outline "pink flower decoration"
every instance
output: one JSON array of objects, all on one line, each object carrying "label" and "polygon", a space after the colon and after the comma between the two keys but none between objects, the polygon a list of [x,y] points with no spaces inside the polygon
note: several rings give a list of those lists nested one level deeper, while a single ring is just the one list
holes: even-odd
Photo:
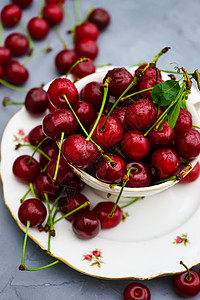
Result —
[{"label": "pink flower decoration", "polygon": [[84,260],[86,260],[91,261],[92,257],[92,255],[90,254],[86,254],[88,255],[84,255]]},{"label": "pink flower decoration", "polygon": [[176,243],[182,243],[183,241],[183,239],[179,236],[177,236],[176,239]]},{"label": "pink flower decoration", "polygon": [[96,250],[95,250],[91,252],[93,253],[92,254],[96,257],[102,256],[101,255],[100,251]]},{"label": "pink flower decoration", "polygon": [[18,134],[23,136],[24,134],[25,136],[25,133],[23,129],[19,129]]},{"label": "pink flower decoration", "polygon": [[25,142],[28,142],[28,136],[25,136],[24,139]]}]

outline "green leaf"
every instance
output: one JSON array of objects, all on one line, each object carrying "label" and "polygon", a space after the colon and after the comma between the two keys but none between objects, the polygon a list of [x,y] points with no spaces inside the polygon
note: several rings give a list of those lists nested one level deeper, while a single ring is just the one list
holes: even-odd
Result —
[{"label": "green leaf", "polygon": [[178,116],[179,115],[182,102],[182,98],[180,98],[178,102],[173,106],[172,107],[169,112],[168,115],[168,124],[171,129],[173,129],[176,123]]},{"label": "green leaf", "polygon": [[168,80],[160,83],[153,88],[151,93],[152,99],[154,103],[160,106],[167,106],[174,100],[178,93],[180,89],[180,86],[178,81],[174,80]]}]

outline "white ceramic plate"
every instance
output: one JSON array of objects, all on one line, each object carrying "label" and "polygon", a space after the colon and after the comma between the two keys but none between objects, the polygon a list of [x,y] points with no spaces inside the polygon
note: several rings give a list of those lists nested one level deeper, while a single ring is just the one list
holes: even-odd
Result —
[{"label": "white ceramic plate", "polygon": [[[167,190],[157,195],[146,197],[140,200],[133,205],[124,209],[124,214],[129,213],[124,222],[112,229],[106,230],[102,230],[96,238],[86,241],[78,239],[72,232],[71,223],[65,220],[60,222],[55,225],[56,237],[51,239],[51,250],[52,256],[56,257],[73,268],[88,275],[101,278],[114,279],[134,278],[141,279],[151,278],[167,274],[171,274],[183,271],[182,267],[179,263],[180,259],[189,267],[196,265],[200,262],[200,201],[199,197],[200,191],[200,179],[192,183],[183,185],[179,183]],[[33,153],[30,149],[26,147],[15,150],[15,145],[22,140],[34,126],[41,124],[42,118],[37,118],[31,117],[23,108],[8,122],[3,135],[1,145],[1,176],[3,188],[4,200],[12,215],[21,229],[25,232],[25,227],[19,222],[17,216],[20,203],[20,199],[28,189],[27,185],[21,183],[16,180],[12,173],[12,166],[14,161],[19,155]],[[48,237],[45,232],[40,233],[37,229],[29,229],[29,236],[43,249],[47,249],[47,241]],[[93,206],[102,199],[96,194],[92,188],[87,186],[83,192],[91,202]],[[194,101],[199,101],[199,93],[194,89],[192,93]]]}]

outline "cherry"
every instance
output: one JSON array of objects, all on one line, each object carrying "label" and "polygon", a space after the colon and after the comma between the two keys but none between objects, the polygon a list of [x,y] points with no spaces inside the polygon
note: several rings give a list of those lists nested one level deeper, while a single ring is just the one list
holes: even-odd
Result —
[{"label": "cherry", "polygon": [[0,66],[0,79],[4,78],[3,77],[3,69],[1,65]]},{"label": "cherry", "polygon": [[72,106],[78,101],[78,92],[76,87],[69,79],[65,78],[58,78],[51,82],[51,83],[48,89],[47,93],[49,100],[55,107],[60,108],[68,108],[68,105],[66,101],[63,96],[64,95],[65,95]]},{"label": "cherry", "polygon": [[110,96],[111,95],[117,97],[118,97],[123,93],[133,80],[133,76],[132,75],[128,70],[123,67],[119,68],[113,68],[113,69],[108,71],[103,80],[104,83],[107,78],[110,78],[109,89]]},{"label": "cherry", "polygon": [[114,206],[114,203],[110,201],[105,201],[103,202],[99,202],[93,209],[93,210],[98,216],[100,220],[101,224],[101,228],[104,229],[112,228],[116,226],[121,222],[123,213],[122,209],[118,206],[116,208],[112,217],[109,216]]},{"label": "cherry", "polygon": [[53,4],[65,3],[66,0],[46,0],[47,5],[48,4],[50,4],[55,3]]},{"label": "cherry", "polygon": [[175,134],[177,134],[181,132],[182,132],[187,129],[191,129],[192,127],[192,116],[190,112],[185,109],[182,109],[181,107],[179,115],[176,122],[174,129]]},{"label": "cherry", "polygon": [[114,118],[120,123],[125,131],[127,131],[131,129],[127,119],[126,116],[127,107],[125,106],[121,107],[118,107],[114,109],[111,115]]},{"label": "cherry", "polygon": [[[58,155],[58,145],[57,147],[56,143],[51,144],[53,145],[46,146],[46,147],[42,149],[45,154],[50,158],[53,159],[55,156],[57,159]],[[49,160],[43,155],[40,152],[39,157],[39,161],[41,168],[44,168],[47,164]]]},{"label": "cherry", "polygon": [[89,58],[93,60],[97,57],[98,53],[98,47],[95,41],[91,39],[85,39],[87,38],[79,40],[75,43],[75,50],[77,54],[77,56],[81,57],[85,57]]},{"label": "cherry", "polygon": [[9,48],[0,46],[0,64],[1,66],[5,66],[12,58],[12,53],[10,49]]},{"label": "cherry", "polygon": [[12,4],[13,3],[19,6],[19,7],[23,9],[28,7],[32,4],[33,0],[12,0]]},{"label": "cherry", "polygon": [[[28,140],[31,145],[36,146],[46,137],[43,131],[42,126],[43,125],[39,125],[30,130],[30,132],[28,134]],[[40,148],[43,149],[48,146],[52,144],[53,143],[52,139],[47,139],[41,144]]]},{"label": "cherry", "polygon": [[179,155],[184,158],[188,160],[191,160],[198,156],[200,152],[200,134],[196,129],[192,128],[191,129],[187,129],[180,133],[176,135],[175,140],[175,148]]},{"label": "cherry", "polygon": [[94,211],[87,210],[85,211],[80,213],[75,216],[72,222],[72,227],[73,231],[76,235],[78,237],[82,239],[89,239],[93,238],[98,235],[99,232],[101,227],[100,222],[100,221],[97,215]]},{"label": "cherry", "polygon": [[105,9],[101,8],[96,8],[92,10],[88,17],[88,21],[94,23],[99,29],[100,30],[104,30],[110,23],[110,14]]},{"label": "cherry", "polygon": [[[143,90],[148,89],[153,87],[157,84],[161,83],[163,80],[159,78],[158,79],[156,83],[156,80],[155,76],[144,76],[146,77],[142,77],[142,79],[140,83],[139,84],[139,90]],[[141,92],[141,96],[149,99],[152,100],[151,94],[151,90],[147,91]]]},{"label": "cherry", "polygon": [[52,4],[47,4],[47,5],[43,7],[43,12],[42,10],[43,16],[43,18],[47,21],[50,26],[58,25],[63,19],[64,16],[62,8],[58,5],[54,3],[50,3]]},{"label": "cherry", "polygon": [[71,49],[64,49],[58,53],[55,58],[55,65],[57,69],[60,74],[66,74],[72,66],[78,59],[78,58],[75,51]]},{"label": "cherry", "polygon": [[21,222],[26,226],[27,225],[27,221],[30,221],[30,227],[37,227],[43,223],[46,217],[47,213],[46,208],[43,203],[40,200],[32,198],[30,199],[28,199],[21,204],[18,211],[18,217]]},{"label": "cherry", "polygon": [[147,156],[149,152],[150,148],[150,144],[147,138],[139,131],[135,130],[131,130],[126,133],[125,134],[122,139],[121,144],[121,148],[123,153],[129,157],[131,159],[136,160],[140,160]]},{"label": "cherry", "polygon": [[130,283],[124,290],[123,294],[124,300],[149,300],[151,299],[151,295],[149,289],[144,285],[140,283],[132,282],[134,283]]},{"label": "cherry", "polygon": [[41,88],[31,88],[26,95],[25,100],[25,104],[26,110],[30,113],[35,115],[40,114],[45,112],[48,107],[48,100],[47,93]]},{"label": "cherry", "polygon": [[190,183],[198,179],[200,175],[200,165],[198,161],[195,166],[192,169],[180,182],[183,183]]},{"label": "cherry", "polygon": [[81,24],[76,26],[75,31],[75,40],[88,39],[95,40],[93,41],[97,40],[98,36],[99,36],[99,32],[98,27],[93,23],[89,22],[85,22]]},{"label": "cherry", "polygon": [[[93,140],[104,149],[110,148],[121,140],[124,133],[123,128],[119,122],[115,119],[113,117],[109,117],[107,121],[105,126],[105,130],[102,130],[102,127],[104,122],[106,118],[104,115],[103,117],[101,117],[96,128],[95,129],[93,134],[92,137]],[[94,127],[93,126],[92,124],[90,128]]]},{"label": "cherry", "polygon": [[150,143],[153,148],[170,147],[171,147],[175,136],[174,131],[174,130],[170,128],[167,121],[166,121],[160,128],[156,126],[148,133],[148,139]]},{"label": "cherry", "polygon": [[74,166],[79,168],[84,169],[88,167],[92,164],[96,162],[99,153],[98,149],[94,143],[85,139],[80,135],[76,134],[75,134],[66,138],[63,143],[62,148],[62,153],[67,162],[71,163]]},{"label": "cherry", "polygon": [[21,155],[14,161],[12,171],[13,169],[13,173],[17,179],[23,182],[28,183],[32,182],[39,172],[40,170],[40,166],[38,162],[33,158],[31,159],[32,158],[28,155]]},{"label": "cherry", "polygon": [[200,277],[198,273],[194,270],[190,270],[182,263],[184,262],[180,262],[187,270],[187,271],[181,274],[174,275],[173,278],[173,287],[177,294],[181,295],[183,297],[192,297],[197,295],[200,291]]},{"label": "cherry", "polygon": [[128,182],[127,180],[126,186],[129,187],[146,187],[150,185],[151,181],[151,174],[149,168],[144,162],[140,161],[136,162],[131,162],[127,163],[127,170],[128,172],[129,168],[133,168],[130,172]]},{"label": "cherry", "polygon": [[88,61],[79,63],[79,64],[75,66],[71,72],[75,77],[80,79],[81,78],[82,78],[95,72],[96,68],[92,60],[90,60]]},{"label": "cherry", "polygon": [[177,175],[180,170],[181,162],[179,157],[177,153],[173,149],[169,148],[161,148],[154,151],[151,156],[151,162],[156,169],[156,174],[158,177],[159,178],[164,179],[173,176]]},{"label": "cherry", "polygon": [[90,81],[92,82],[87,83],[82,89],[80,93],[80,98],[82,101],[86,101],[91,103],[95,108],[100,108],[102,103],[104,91],[103,84],[99,82],[94,81]]},{"label": "cherry", "polygon": [[5,6],[4,6],[1,12],[1,18],[2,24],[6,27],[13,27],[18,24],[21,19],[22,15],[22,12],[19,6],[14,4],[10,4]]},{"label": "cherry", "polygon": [[57,183],[63,183],[67,182],[73,178],[73,174],[72,170],[69,166],[65,159],[61,155],[59,162],[58,168],[58,172],[56,178],[56,180],[54,180],[54,176],[56,168],[57,162],[57,157],[52,158],[48,163],[47,166],[47,171],[46,169],[47,174],[51,180]]},{"label": "cherry", "polygon": [[74,110],[78,118],[84,127],[88,127],[94,121],[95,117],[95,111],[91,103],[90,103],[86,101],[78,101],[74,107]]},{"label": "cherry", "polygon": [[[77,194],[68,194],[66,197],[62,198],[61,199],[59,206],[61,211],[63,214],[64,215],[75,209],[89,200],[84,196],[84,195],[80,193],[75,193]],[[89,210],[89,205],[88,205],[68,216],[65,218],[69,221],[72,221],[75,216],[81,212],[87,210]]]},{"label": "cherry", "polygon": [[6,65],[4,69],[5,73],[5,77],[6,77],[8,81],[16,85],[21,85],[25,83],[28,79],[29,77],[29,73],[28,71],[22,64],[15,60],[10,60]]},{"label": "cherry", "polygon": [[[157,75],[159,79],[162,80],[162,76],[160,70],[157,68],[153,68],[149,66],[143,73],[143,76],[138,79],[138,83],[140,83],[144,77],[145,78],[151,76],[155,78],[156,80]],[[147,65],[148,64],[144,63],[135,70],[135,75],[136,75],[146,67]]]},{"label": "cherry", "polygon": [[29,48],[29,43],[27,38],[24,34],[20,33],[13,33],[9,35],[8,35],[6,39],[5,40],[5,46],[11,50],[12,54],[12,55],[17,57],[22,56],[28,52]]},{"label": "cherry", "polygon": [[39,173],[34,180],[33,185],[35,193],[40,200],[45,200],[44,194],[45,192],[48,196],[49,201],[54,201],[61,191],[61,187],[56,183],[53,183],[51,179],[48,177],[46,173]]},{"label": "cherry", "polygon": [[71,193],[75,193],[80,192],[84,189],[85,185],[85,184],[74,172],[74,175],[72,179],[68,181],[66,185],[65,186],[68,194]]},{"label": "cherry", "polygon": [[126,172],[126,167],[125,163],[122,158],[116,155],[110,153],[106,153],[106,155],[112,159],[114,161],[115,165],[113,166],[111,162],[107,161],[109,160],[104,157],[101,157],[97,163],[96,166],[96,170],[95,172],[96,178],[100,180],[101,181],[109,183],[120,183],[123,179],[124,176]]},{"label": "cherry", "polygon": [[39,17],[34,17],[30,19],[27,26],[28,31],[31,37],[36,40],[43,40],[48,35],[49,31],[49,26],[47,22],[47,21]]},{"label": "cherry", "polygon": [[155,122],[157,118],[157,105],[147,98],[143,98],[139,100],[128,106],[126,113],[126,120],[130,127],[133,129],[141,130],[146,129],[152,126]]},{"label": "cherry", "polygon": [[64,132],[65,136],[68,136],[74,133],[75,133],[77,126],[77,122],[73,114],[70,110],[66,109],[60,109],[58,110],[50,113],[43,118],[43,130],[45,134],[45,135],[54,140],[56,140],[60,138],[61,134],[61,132]]}]

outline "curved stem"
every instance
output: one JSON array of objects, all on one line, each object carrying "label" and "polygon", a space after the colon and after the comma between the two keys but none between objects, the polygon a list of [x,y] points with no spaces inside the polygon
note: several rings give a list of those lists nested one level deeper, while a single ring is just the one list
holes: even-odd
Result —
[{"label": "curved stem", "polygon": [[33,51],[34,47],[34,44],[32,39],[29,33],[24,26],[20,23],[19,24],[19,25],[21,29],[27,38],[29,43],[29,54],[31,55]]},{"label": "curved stem", "polygon": [[79,0],[74,0],[75,11],[77,24],[78,26],[81,22],[81,16],[80,5]]},{"label": "curved stem", "polygon": [[26,245],[27,241],[28,232],[30,225],[30,220],[28,220],[27,223],[26,230],[24,238],[23,248],[22,253],[21,265],[19,267],[20,270],[24,270],[25,268],[24,260],[25,254]]},{"label": "curved stem", "polygon": [[41,49],[40,49],[32,53],[29,57],[23,64],[23,66],[26,66],[29,61],[34,57],[40,53],[43,52],[50,52],[52,49],[49,47]]},{"label": "curved stem", "polygon": [[22,198],[20,200],[21,203],[23,203],[29,193],[30,193],[31,189],[30,186],[29,188]]},{"label": "curved stem", "polygon": [[32,183],[29,183],[29,186],[34,198],[37,199],[37,196],[36,196],[34,188]]},{"label": "curved stem", "polygon": [[54,262],[44,266],[37,268],[29,268],[25,267],[25,270],[28,271],[37,271],[42,270],[55,265],[61,261],[58,260],[54,261]]},{"label": "curved stem", "polygon": [[48,137],[45,137],[35,148],[35,149],[32,154],[27,164],[30,165],[33,158],[35,154],[38,150],[40,146],[41,146],[44,141],[48,139]]},{"label": "curved stem", "polygon": [[0,23],[0,46],[3,47],[4,45],[4,37],[3,26],[1,22]]},{"label": "curved stem", "polygon": [[[38,148],[37,150],[37,151],[43,155],[46,159],[50,161],[51,159],[45,152]],[[21,148],[19,147],[29,147],[35,149],[37,148],[37,147],[30,144],[21,144],[17,147]]]},{"label": "curved stem", "polygon": [[30,90],[23,88],[21,88],[12,84],[9,83],[2,79],[0,79],[0,83],[5,86],[9,88],[20,92],[24,92],[26,93]]},{"label": "curved stem", "polygon": [[141,199],[145,197],[135,197],[133,200],[126,204],[120,207],[122,209],[123,209],[131,205]]},{"label": "curved stem", "polygon": [[58,29],[58,27],[56,24],[54,27],[53,25],[54,32],[55,30],[56,35],[63,46],[65,48],[67,48],[67,45],[63,38],[62,38],[60,33]]},{"label": "curved stem", "polygon": [[187,281],[191,281],[191,274],[189,268],[181,261],[180,260],[180,264],[183,265],[186,269],[188,273],[188,274],[186,278]]},{"label": "curved stem", "polygon": [[59,165],[61,153],[61,150],[63,142],[64,136],[64,132],[61,132],[61,138],[59,146],[59,150],[57,160],[56,167],[53,179],[53,183],[54,182],[56,181]]},{"label": "curved stem", "polygon": [[71,72],[74,68],[74,67],[80,63],[85,62],[87,62],[91,60],[90,58],[83,57],[81,58],[74,63],[65,75],[66,78]]},{"label": "curved stem", "polygon": [[63,4],[61,2],[61,6],[64,12],[65,16],[66,17],[68,22],[70,26],[70,31],[73,32],[74,30],[74,23],[71,17],[71,15]]}]

